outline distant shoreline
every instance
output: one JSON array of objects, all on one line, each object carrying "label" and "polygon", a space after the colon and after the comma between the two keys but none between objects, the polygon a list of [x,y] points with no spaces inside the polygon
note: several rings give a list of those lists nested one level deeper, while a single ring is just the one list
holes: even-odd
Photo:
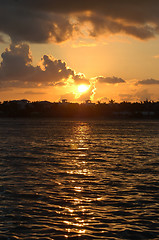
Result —
[{"label": "distant shoreline", "polygon": [[12,101],[5,101],[2,103],[0,103],[0,118],[43,118],[52,118],[56,119],[60,118],[69,119],[112,119],[159,119],[159,102],[153,102],[147,100],[143,102],[133,102],[135,103],[127,102],[115,103],[113,100],[108,103],[92,103],[90,100],[85,103],[70,103],[66,101],[60,102],[56,102],[52,103],[47,101],[29,102],[28,100],[14,100]]}]

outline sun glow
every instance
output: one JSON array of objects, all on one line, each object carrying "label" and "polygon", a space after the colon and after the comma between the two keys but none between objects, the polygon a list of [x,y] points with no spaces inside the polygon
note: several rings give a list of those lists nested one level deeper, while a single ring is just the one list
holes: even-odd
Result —
[{"label": "sun glow", "polygon": [[78,87],[78,91],[79,93],[83,93],[87,91],[89,88],[89,86],[87,85],[81,84],[83,85],[79,85]]}]

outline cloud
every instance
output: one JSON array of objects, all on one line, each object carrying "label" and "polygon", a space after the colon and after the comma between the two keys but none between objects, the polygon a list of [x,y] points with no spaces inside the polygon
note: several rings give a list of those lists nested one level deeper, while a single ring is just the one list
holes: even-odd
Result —
[{"label": "cloud", "polygon": [[145,80],[141,80],[136,83],[136,85],[152,85],[159,84],[159,80],[151,79],[147,79]]},{"label": "cloud", "polygon": [[48,0],[43,1],[41,0],[16,0],[7,0],[3,1],[0,1],[0,32],[9,35],[13,42],[25,41],[34,42],[46,42],[53,41],[59,43],[70,39],[74,34],[83,32],[81,30],[82,26],[88,23],[92,26],[86,30],[90,37],[97,37],[101,35],[120,34],[125,34],[133,36],[143,40],[149,39],[155,37],[159,32],[159,2],[155,0],[136,1],[130,0],[120,0],[122,1],[114,0],[113,1],[107,0],[97,0],[99,1],[91,0],[84,1],[64,0],[56,0],[52,1]]},{"label": "cloud", "polygon": [[112,76],[114,77],[104,77],[101,76],[96,78],[97,79],[99,83],[103,83],[114,84],[121,83],[125,83],[125,80],[121,79],[123,78],[119,78]]},{"label": "cloud", "polygon": [[125,34],[133,36],[140,39],[145,40],[151,38],[152,38],[155,36],[155,32],[154,27],[153,27],[149,25],[145,25],[130,23],[126,23],[123,21],[119,21],[116,19],[112,18],[108,18],[104,15],[100,15],[95,13],[91,13],[93,14],[87,16],[83,14],[78,17],[79,21],[80,22],[84,23],[88,22],[92,23],[92,28],[90,31],[90,36],[95,37],[97,37],[104,34],[108,35],[113,34]]},{"label": "cloud", "polygon": [[41,70],[39,66],[36,67],[32,66],[32,58],[30,50],[28,45],[26,44],[21,44],[17,45],[11,44],[9,49],[8,47],[1,55],[2,59],[2,61],[0,65],[0,83],[2,87],[34,87],[38,84],[35,84],[33,80],[33,76],[38,74]]},{"label": "cloud", "polygon": [[89,40],[91,40],[89,38],[85,40],[74,41],[72,45],[73,48],[88,47],[94,47],[98,45],[94,42],[90,42]]},{"label": "cloud", "polygon": [[88,89],[85,93],[81,94],[79,98],[76,99],[79,101],[93,100],[94,96],[96,92],[96,88],[94,84],[92,84],[89,89],[89,91]]},{"label": "cloud", "polygon": [[62,60],[57,60],[55,59],[51,56],[44,55],[42,59],[41,58],[41,63],[44,68],[44,71],[42,72],[44,76],[45,77],[42,77],[43,81],[45,81],[45,78],[47,82],[50,82],[50,84],[55,83],[57,83],[61,81],[61,80],[65,80],[69,78],[70,76],[74,77],[74,71],[72,69],[68,68],[67,67],[66,63],[61,61]]},{"label": "cloud", "polygon": [[76,75],[75,75],[73,79],[74,79],[75,84],[79,84],[77,85],[81,84],[84,84],[89,85],[90,83],[91,82],[87,79],[86,78],[84,74],[78,74]]},{"label": "cloud", "polygon": [[42,94],[42,95],[47,93],[43,92],[39,92],[35,91],[37,92],[33,91],[26,91],[21,94],[24,94],[33,95],[37,95]]},{"label": "cloud", "polygon": [[[40,43],[52,41],[59,43],[64,41],[68,39],[72,36],[72,30],[73,32],[72,26],[69,22],[68,17],[60,14],[56,14],[54,11],[50,12],[43,11],[43,9],[33,9],[30,3],[30,7],[25,0],[23,2],[19,1],[7,0],[4,2],[0,1],[0,31],[9,35],[13,43],[14,42],[27,41],[32,42],[36,42]],[[37,6],[40,2],[35,1]]]},{"label": "cloud", "polygon": [[74,70],[68,67],[66,63],[60,60],[55,59],[51,56],[45,55],[42,58],[39,66],[33,66],[32,61],[32,57],[30,49],[28,44],[21,43],[19,44],[11,44],[9,49],[8,47],[1,55],[2,61],[0,65],[0,81],[1,87],[22,87],[26,88],[31,87],[38,87],[49,86],[62,85],[66,85],[69,78],[71,78],[73,83],[88,82],[83,75],[77,75]]}]

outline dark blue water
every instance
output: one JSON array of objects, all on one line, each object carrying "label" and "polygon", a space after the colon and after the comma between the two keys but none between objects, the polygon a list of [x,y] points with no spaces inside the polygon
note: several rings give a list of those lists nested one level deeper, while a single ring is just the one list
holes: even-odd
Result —
[{"label": "dark blue water", "polygon": [[0,119],[0,239],[56,239],[133,239],[137,240],[144,239],[159,239],[159,121],[82,121],[39,119]]}]

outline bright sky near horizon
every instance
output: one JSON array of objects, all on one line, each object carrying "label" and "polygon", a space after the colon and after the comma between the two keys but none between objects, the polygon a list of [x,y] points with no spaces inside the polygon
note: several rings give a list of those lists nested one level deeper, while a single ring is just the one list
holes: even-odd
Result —
[{"label": "bright sky near horizon", "polygon": [[0,0],[0,51],[1,55],[0,76],[0,101],[18,99],[27,99],[31,101],[35,101],[46,100],[51,102],[66,99],[73,102],[81,102],[90,99],[95,102],[97,101],[108,102],[111,98],[118,102],[123,101],[142,101],[146,99],[158,101],[159,99],[159,1],[155,0],[136,1],[132,0],[114,0],[110,1],[106,0],[88,0],[84,1],[62,0],[55,1],[29,0]]}]

